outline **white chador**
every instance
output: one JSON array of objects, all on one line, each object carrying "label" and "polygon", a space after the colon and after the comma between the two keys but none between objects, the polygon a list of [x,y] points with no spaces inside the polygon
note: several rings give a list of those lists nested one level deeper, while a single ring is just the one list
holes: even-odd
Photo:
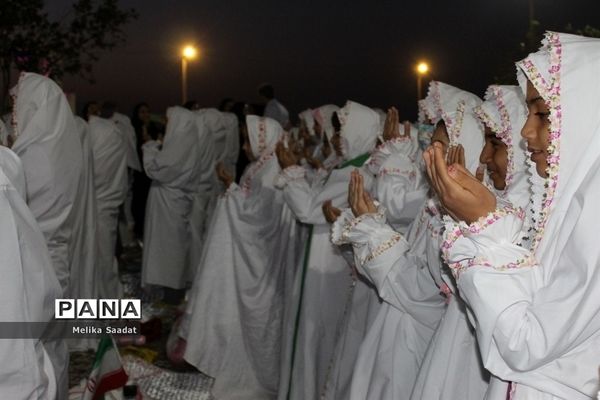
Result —
[{"label": "white chador", "polygon": [[246,119],[249,142],[244,147],[255,160],[248,167],[241,179],[239,186],[233,183],[219,200],[209,227],[206,246],[195,279],[180,335],[188,340],[184,358],[201,371],[215,378],[213,392],[216,398],[231,399],[275,399],[279,383],[280,353],[286,294],[284,290],[298,261],[300,251],[296,249],[298,226],[282,198],[282,194],[272,185],[280,169],[273,150],[283,134],[281,126],[274,120],[249,115]]},{"label": "white chador", "polygon": [[128,173],[127,174],[127,192],[125,200],[123,204],[121,217],[119,223],[119,230],[121,242],[125,246],[131,245],[132,238],[131,231],[134,225],[134,220],[132,212],[132,199],[133,195],[132,190],[134,171],[142,171],[140,160],[137,151],[137,142],[135,130],[129,117],[116,111],[110,119],[117,125],[127,149],[126,153]]},{"label": "white chador", "polygon": [[31,73],[24,73],[16,87],[12,89],[15,93],[16,139],[12,149],[21,158],[25,172],[27,187],[27,202],[41,229],[45,236],[55,270],[64,293],[68,290],[69,280],[69,270],[73,243],[72,228],[82,166],[82,151],[74,117],[62,90],[50,79]]},{"label": "white chador", "polygon": [[[54,299],[62,296],[61,289],[53,269],[43,234],[24,200],[25,194],[25,177],[19,157],[6,148],[0,146],[0,254],[0,272],[2,276],[0,295],[0,319],[3,323],[14,322],[47,322],[53,318],[54,306]],[[3,361],[0,367],[0,391],[2,398],[14,400],[47,399],[56,399],[56,380],[51,362],[42,342],[38,339],[1,339],[0,344],[0,357]]]},{"label": "white chador", "polygon": [[[72,111],[61,89],[52,80],[33,73],[23,73],[13,92],[15,96],[15,142],[12,149],[21,159],[25,173],[28,205],[44,235],[53,266],[62,289],[63,295],[68,293],[69,283],[69,272],[73,261],[73,228],[78,207],[78,195],[83,167],[82,152],[76,124]],[[45,343],[54,367],[58,383],[58,398],[63,398],[67,395],[68,377],[68,352],[63,341],[53,341]]]},{"label": "white chador", "polygon": [[[222,112],[214,108],[199,109],[197,112],[203,118],[204,124],[208,132],[208,137],[212,139],[213,143],[211,150],[213,154],[215,165],[222,162],[227,170],[235,179],[237,159],[239,154],[239,129],[237,117],[234,113]],[[221,189],[213,191],[215,195],[220,194],[223,190],[220,184]]]},{"label": "white chador", "polygon": [[[412,400],[456,398],[471,400],[483,399],[489,380],[489,374],[484,370],[479,354],[473,329],[468,321],[465,306],[455,293],[454,283],[441,258],[440,247],[442,239],[443,225],[439,206],[431,201],[430,209],[434,211],[433,223],[435,227],[431,235],[427,238],[425,253],[428,267],[441,292],[447,296],[447,309],[432,338],[419,371],[411,396]],[[483,127],[473,112],[474,107],[481,105],[481,99],[473,94],[443,83],[434,81],[430,85],[425,111],[429,120],[435,125],[442,119],[445,124],[450,146],[462,145],[465,155],[465,167],[474,174],[478,166],[484,136]]]},{"label": "white chador", "polygon": [[[548,124],[548,165],[546,178],[541,178],[532,165],[532,200],[525,212],[498,201],[498,209],[484,220],[476,222],[468,234],[465,223],[451,224],[447,227],[447,258],[457,279],[460,294],[468,305],[476,325],[479,346],[485,366],[494,375],[486,398],[493,400],[553,400],[557,399],[592,400],[599,388],[598,367],[600,355],[600,274],[597,235],[597,206],[600,201],[600,176],[597,172],[600,165],[600,106],[598,72],[600,65],[600,40],[548,32],[541,50],[518,63],[520,83],[524,92],[529,79],[543,100],[529,96],[532,108],[522,134],[529,139],[538,135],[531,132],[542,124]],[[544,116],[542,100],[550,113]]]},{"label": "white chador", "polygon": [[[203,109],[196,112],[198,120],[198,130],[200,147],[196,154],[201,163],[201,175],[197,179],[197,188],[194,190],[190,220],[191,241],[192,245],[189,250],[190,258],[190,279],[192,279],[200,262],[202,252],[204,248],[205,238],[210,217],[216,204],[216,198],[223,190],[216,177],[215,168],[217,162],[226,162],[226,154],[228,134],[224,121],[224,114],[215,109]],[[232,172],[229,164],[228,172]],[[234,165],[233,173],[236,173]]]},{"label": "white chador", "polygon": [[[475,112],[484,125],[488,128],[507,146],[507,168],[505,181],[506,187],[502,190],[495,189],[490,181],[487,185],[492,189],[500,202],[508,202],[514,206],[526,209],[531,197],[530,182],[531,175],[528,170],[528,165],[524,142],[521,136],[521,130],[525,122],[527,111],[524,94],[519,86],[502,86],[492,85],[487,90],[484,104],[475,108]],[[486,398],[499,391],[506,395],[508,388],[508,384],[492,377],[491,383],[488,388]]]},{"label": "white chador", "polygon": [[143,162],[146,173],[153,181],[150,189],[146,211],[142,276],[142,285],[158,285],[175,289],[183,289],[192,280],[189,256],[191,241],[190,227],[193,198],[202,184],[212,164],[211,154],[205,154],[201,140],[205,132],[199,115],[182,107],[172,107],[167,110],[168,125],[162,149],[157,141],[146,142],[143,146]]},{"label": "white chador", "polygon": [[[349,394],[340,398],[361,399],[396,399],[408,397],[415,379],[415,374],[434,329],[443,311],[443,300],[427,269],[422,249],[428,230],[427,213],[414,220],[426,198],[427,191],[425,182],[415,157],[418,146],[411,135],[390,140],[382,145],[374,152],[368,166],[377,177],[375,193],[386,211],[385,215],[396,231],[385,225],[371,224],[371,230],[368,222],[358,224],[356,229],[346,225],[355,221],[350,210],[345,210],[332,229],[332,239],[339,243],[354,243],[359,271],[377,287],[384,302],[360,347],[354,370]],[[400,246],[393,245],[395,241],[400,241],[398,232],[407,232],[408,252]],[[377,249],[384,251],[377,257]],[[384,220],[382,214],[375,219]]]},{"label": "white chador", "polygon": [[[290,378],[290,367],[283,367],[285,377],[280,386],[279,399],[285,399],[290,392],[290,399],[309,399],[318,398],[324,390],[334,353],[344,322],[344,311],[349,305],[353,283],[351,269],[339,248],[331,243],[328,225],[322,211],[322,203],[331,199],[334,206],[339,208],[347,205],[348,184],[353,170],[362,166],[375,146],[376,139],[379,132],[379,118],[373,110],[354,102],[349,101],[339,113],[344,156],[347,161],[328,175],[319,173],[310,187],[304,167],[294,166],[286,168],[280,176],[278,186],[283,188],[285,200],[299,220],[312,226],[300,277],[300,303],[298,320],[291,349],[286,349],[284,357],[290,359],[291,373]],[[361,168],[367,188],[371,187],[373,179],[367,169]]]},{"label": "white chador", "polygon": [[119,279],[118,270],[118,264],[115,254],[117,235],[119,207],[125,200],[127,186],[127,174],[126,147],[123,138],[114,123],[99,117],[91,116],[89,122],[89,129],[90,141],[92,149],[97,212],[97,266],[96,274],[99,294],[101,298],[120,298],[123,294],[123,289]]},{"label": "white chador", "polygon": [[[70,285],[68,298],[94,299],[99,297],[98,290],[101,283],[98,281],[97,268],[98,263],[97,222],[96,190],[94,184],[94,162],[90,134],[87,122],[76,116],[76,122],[78,129],[80,142],[83,153],[83,167],[80,185],[80,190],[78,194],[82,199],[77,210],[77,222],[73,228],[74,241],[73,250],[73,260],[70,270]],[[98,341],[94,339],[83,338],[81,339],[68,341],[69,349],[81,351],[89,349],[96,349]]]}]

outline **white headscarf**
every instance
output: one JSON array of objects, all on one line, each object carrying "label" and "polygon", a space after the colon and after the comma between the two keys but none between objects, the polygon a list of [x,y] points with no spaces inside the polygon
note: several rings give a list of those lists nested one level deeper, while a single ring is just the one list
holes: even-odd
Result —
[{"label": "white headscarf", "polygon": [[484,135],[483,127],[473,112],[474,107],[478,106],[483,102],[476,95],[438,81],[431,81],[428,94],[424,102],[424,109],[428,117],[434,125],[443,119],[446,126],[451,146],[462,145],[465,152],[465,167],[474,174],[479,164],[479,155],[483,147]]},{"label": "white headscarf", "polygon": [[253,115],[247,115],[246,120],[249,140],[253,154],[257,159],[262,158],[273,153],[278,142],[283,136],[283,130],[280,124],[273,119],[266,117],[261,117]]},{"label": "white headscarf", "polygon": [[492,85],[487,88],[484,104],[473,109],[475,113],[484,124],[492,130],[507,147],[508,159],[506,177],[506,188],[498,193],[502,197],[507,199],[516,206],[525,206],[530,196],[530,185],[525,146],[521,136],[521,130],[525,122],[527,109],[525,103],[525,99],[521,90],[518,86],[506,86]]},{"label": "white headscarf", "polygon": [[307,129],[310,136],[314,136],[315,135],[314,126],[314,120],[313,113],[312,109],[308,109],[303,111],[298,115],[300,120],[303,122]]},{"label": "white headscarf", "polygon": [[328,140],[331,140],[332,136],[336,133],[332,123],[332,117],[334,112],[339,112],[339,106],[328,104],[330,105],[324,105],[316,109],[312,109],[313,118],[318,122],[322,129],[322,131],[326,136]]},{"label": "white headscarf", "polygon": [[347,160],[351,160],[357,157],[373,150],[376,144],[377,138],[379,133],[380,121],[379,115],[372,109],[352,101],[347,101],[344,107],[338,111],[338,115],[341,126],[341,134],[344,157]]}]

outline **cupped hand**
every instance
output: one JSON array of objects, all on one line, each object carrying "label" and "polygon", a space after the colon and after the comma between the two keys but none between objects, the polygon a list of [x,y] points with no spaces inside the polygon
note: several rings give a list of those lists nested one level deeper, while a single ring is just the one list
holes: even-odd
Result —
[{"label": "cupped hand", "polygon": [[219,162],[216,167],[216,171],[218,179],[224,184],[226,188],[230,188],[229,187],[233,182],[233,178],[229,173],[222,162]]},{"label": "cupped hand", "polygon": [[297,164],[298,160],[296,156],[292,150],[286,147],[284,143],[281,140],[277,145],[275,150],[278,161],[281,168],[283,169]]},{"label": "cupped hand", "polygon": [[355,217],[358,217],[364,214],[377,212],[377,208],[373,200],[368,192],[364,190],[364,179],[358,170],[354,170],[351,175],[348,192],[348,202]]},{"label": "cupped hand", "polygon": [[341,210],[333,206],[331,200],[328,200],[323,203],[322,208],[323,213],[327,222],[332,223],[334,223],[341,214]]},{"label": "cupped hand", "polygon": [[443,151],[442,144],[434,143],[423,154],[431,184],[445,210],[457,221],[463,221],[469,224],[488,214],[496,209],[496,197],[464,167],[456,162],[448,167]]}]

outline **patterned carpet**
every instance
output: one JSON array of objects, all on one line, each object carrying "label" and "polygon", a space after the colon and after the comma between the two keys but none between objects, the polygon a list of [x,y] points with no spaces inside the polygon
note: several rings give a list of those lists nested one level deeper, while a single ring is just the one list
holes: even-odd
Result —
[{"label": "patterned carpet", "polygon": [[[156,340],[148,341],[142,346],[119,346],[124,367],[130,378],[128,385],[136,385],[142,393],[144,400],[213,400],[210,390],[214,381],[190,365],[180,366],[174,366],[167,357],[166,346],[168,337],[178,312],[177,305],[167,304],[162,301],[163,294],[159,288],[151,290],[142,290],[140,284],[141,248],[125,248],[119,262],[121,280],[124,286],[125,297],[142,298],[144,316],[151,314],[160,320],[161,328],[161,334]],[[95,355],[95,351],[76,351],[70,353],[69,378],[70,387],[80,386],[90,373]]]}]

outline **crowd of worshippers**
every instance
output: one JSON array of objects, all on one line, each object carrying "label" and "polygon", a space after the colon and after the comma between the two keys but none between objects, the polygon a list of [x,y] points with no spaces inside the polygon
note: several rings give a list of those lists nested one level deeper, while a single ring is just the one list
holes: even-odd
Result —
[{"label": "crowd of worshippers", "polygon": [[[292,127],[285,107],[275,99],[272,87],[261,90],[268,102],[263,116],[256,115],[247,107],[243,118],[214,109],[197,109],[195,104],[167,109],[165,134],[155,133],[146,105],[139,106],[131,122],[109,105],[99,110],[88,106],[84,119],[74,117],[60,88],[48,78],[24,73],[12,92],[14,109],[3,138],[10,148],[0,146],[0,250],[3,275],[0,314],[1,321],[47,321],[53,317],[53,298],[117,298],[122,296],[114,251],[120,214],[144,212],[142,287],[158,286],[186,293],[167,348],[172,363],[188,363],[214,379],[213,393],[216,399],[369,400],[423,399],[512,400],[593,399],[600,388],[600,252],[596,236],[600,194],[600,39],[548,32],[539,51],[516,63],[515,86],[490,85],[483,98],[440,81],[431,81],[416,123],[403,122],[393,106],[385,112],[355,102],[311,108],[299,114],[300,126]],[[64,399],[68,350],[63,340],[1,340],[0,393],[9,399]],[[236,181],[239,136],[249,164]],[[136,199],[139,184],[148,186],[144,208]],[[69,348],[91,348],[88,340],[69,342]],[[138,216],[120,216],[138,225]]]}]

